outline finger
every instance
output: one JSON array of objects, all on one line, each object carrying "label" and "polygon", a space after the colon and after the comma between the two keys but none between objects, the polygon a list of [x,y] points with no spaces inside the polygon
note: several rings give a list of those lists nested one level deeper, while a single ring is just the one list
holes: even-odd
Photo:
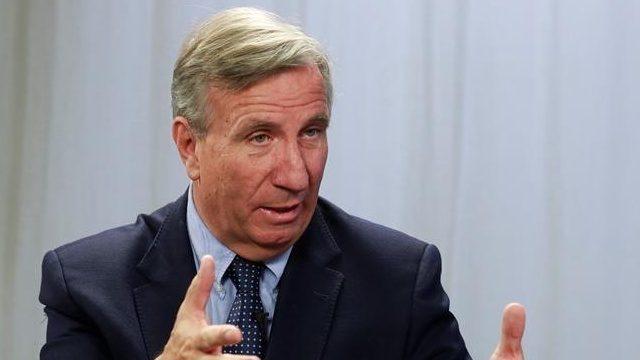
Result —
[{"label": "finger", "polygon": [[501,339],[497,351],[501,353],[508,353],[513,354],[522,352],[522,346],[521,344],[525,328],[526,315],[525,314],[525,309],[523,305],[516,303],[511,303],[506,306],[503,312]]},{"label": "finger", "polygon": [[202,351],[207,352],[217,347],[236,344],[242,340],[242,335],[240,329],[235,326],[226,324],[224,325],[211,325],[206,327],[201,330],[199,337],[195,343],[197,348]]},{"label": "finger", "polygon": [[213,259],[210,255],[204,255],[201,260],[198,273],[196,275],[193,279],[189,287],[185,296],[184,303],[187,306],[192,310],[197,310],[204,311],[215,279],[215,267]]}]

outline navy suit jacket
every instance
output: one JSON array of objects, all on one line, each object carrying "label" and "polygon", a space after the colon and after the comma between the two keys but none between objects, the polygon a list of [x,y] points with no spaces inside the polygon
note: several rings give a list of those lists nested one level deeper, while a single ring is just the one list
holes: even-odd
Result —
[{"label": "navy suit jacket", "polygon": [[[440,283],[441,261],[437,248],[401,233],[349,215],[321,198],[310,224],[293,249],[279,284],[279,292],[267,352],[266,359],[469,359],[455,319],[449,310],[449,301]],[[40,298],[48,318],[47,340],[41,351],[41,359],[152,359],[160,353],[169,337],[179,305],[196,271],[186,225],[186,195],[149,215],[140,215],[135,223],[107,231],[63,246],[47,253],[44,258]]]}]

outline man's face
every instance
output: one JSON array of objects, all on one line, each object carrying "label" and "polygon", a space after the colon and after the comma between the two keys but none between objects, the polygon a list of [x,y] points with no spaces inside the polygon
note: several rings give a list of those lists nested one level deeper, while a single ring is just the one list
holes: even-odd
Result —
[{"label": "man's face", "polygon": [[270,76],[239,92],[223,91],[213,88],[208,97],[211,122],[205,137],[196,141],[195,150],[199,176],[194,183],[194,197],[198,212],[215,236],[232,250],[242,256],[254,260],[263,260],[283,252],[299,238],[309,223],[317,203],[318,193],[328,153],[327,130],[329,115],[323,80],[316,66],[290,69]]}]

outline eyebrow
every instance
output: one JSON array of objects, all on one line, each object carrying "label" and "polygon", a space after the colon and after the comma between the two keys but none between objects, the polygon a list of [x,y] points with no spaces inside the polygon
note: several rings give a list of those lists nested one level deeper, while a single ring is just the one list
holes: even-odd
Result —
[{"label": "eyebrow", "polygon": [[274,123],[266,120],[258,119],[248,119],[244,121],[237,127],[243,132],[245,132],[249,130],[253,131],[259,129],[273,127]]},{"label": "eyebrow", "polygon": [[[238,125],[238,129],[240,133],[250,133],[259,130],[268,129],[273,128],[278,126],[275,122],[262,119],[258,118],[249,118],[242,121]],[[330,122],[329,117],[325,114],[317,114],[308,119],[306,124],[313,124],[324,127],[324,128],[328,128]]]},{"label": "eyebrow", "polygon": [[307,123],[310,124],[314,124],[320,126],[321,126],[325,129],[329,127],[330,121],[329,117],[325,114],[317,114],[310,118]]}]

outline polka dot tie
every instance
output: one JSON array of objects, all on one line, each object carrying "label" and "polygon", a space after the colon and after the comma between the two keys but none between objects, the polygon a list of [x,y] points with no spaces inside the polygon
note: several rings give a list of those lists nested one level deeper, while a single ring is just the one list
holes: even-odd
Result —
[{"label": "polka dot tie", "polygon": [[264,355],[266,337],[265,333],[264,314],[264,309],[260,298],[259,287],[260,278],[265,268],[263,264],[249,261],[236,255],[226,273],[231,280],[236,288],[237,292],[228,317],[227,323],[238,326],[241,330],[243,335],[243,339],[240,343],[230,346],[225,346],[223,352],[232,354],[255,355],[263,359]]}]

